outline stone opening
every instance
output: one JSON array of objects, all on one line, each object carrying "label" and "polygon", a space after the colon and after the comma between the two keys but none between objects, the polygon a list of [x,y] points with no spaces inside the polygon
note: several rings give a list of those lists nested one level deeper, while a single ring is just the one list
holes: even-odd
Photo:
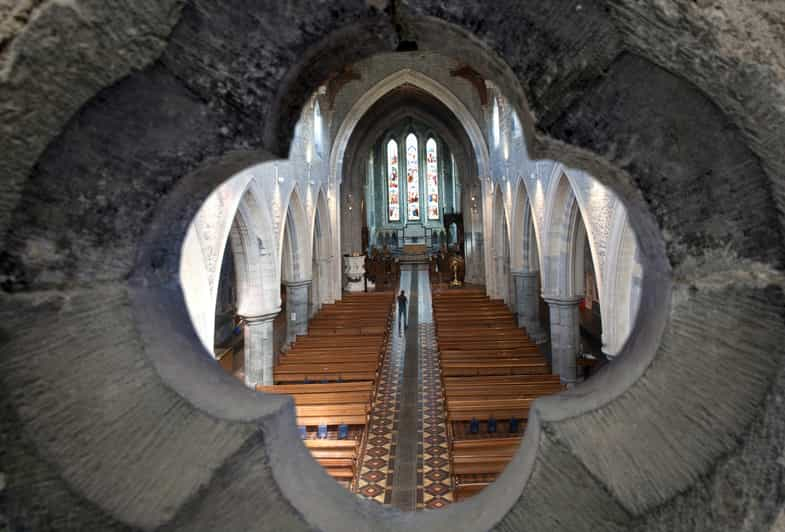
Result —
[{"label": "stone opening", "polygon": [[[479,25],[480,9],[461,5],[446,9],[418,3],[408,24],[422,50],[450,46],[509,95],[535,157],[558,159],[598,176],[622,198],[642,246],[641,313],[614,371],[598,375],[578,391],[540,404],[535,440],[487,493],[442,513],[408,518],[363,506],[318,475],[299,450],[286,448],[295,434],[288,401],[271,398],[259,402],[209,364],[190,323],[178,282],[180,244],[197,208],[218,182],[252,165],[284,156],[301,104],[332,68],[397,45],[386,14],[362,6],[328,14],[312,33],[285,50],[253,30],[261,20],[272,24],[309,18],[304,10],[253,13],[254,7],[201,2],[179,9],[131,14],[128,19],[158,35],[102,75],[90,76],[91,58],[76,61],[63,50],[75,90],[55,90],[45,98],[29,86],[41,106],[64,105],[44,121],[29,150],[10,149],[13,186],[4,191],[4,335],[8,361],[0,375],[9,414],[3,417],[4,431],[24,443],[3,456],[8,493],[18,505],[8,510],[12,522],[34,522],[23,510],[36,506],[24,480],[35,477],[50,523],[68,515],[83,528],[111,528],[126,524],[146,528],[259,528],[459,529],[517,528],[523,523],[542,529],[598,529],[636,525],[653,530],[677,516],[735,523],[750,512],[712,514],[713,488],[740,474],[746,486],[772,486],[771,480],[748,477],[754,458],[776,456],[777,405],[765,397],[773,381],[778,390],[782,350],[782,243],[778,210],[782,191],[777,150],[757,141],[749,120],[767,124],[753,108],[744,119],[732,99],[736,80],[720,87],[706,62],[682,62],[654,44],[640,22],[646,7],[623,6],[611,15],[591,4],[552,18],[538,9],[523,13],[499,9],[499,17]],[[251,99],[232,73],[205,67],[204,58],[242,57],[250,33],[257,50],[268,50],[280,67]],[[545,76],[551,43],[572,51],[575,34],[585,38],[587,63],[564,56],[556,78]],[[760,508],[751,527],[771,523],[780,500],[761,502],[744,493],[745,508]],[[73,15],[68,5],[45,5],[31,34],[55,23],[54,9]],[[26,133],[32,114],[11,114],[10,125]],[[530,53],[519,46],[520,19],[532,32]],[[478,49],[494,48],[513,69],[505,69],[493,54],[474,62]],[[26,91],[29,80],[13,57],[9,67]],[[199,31],[219,35],[229,46],[214,49]],[[16,41],[34,56],[50,44]],[[741,93],[768,94],[762,84],[739,85]],[[690,7],[684,21],[691,26],[705,19]],[[693,43],[713,59],[723,55],[704,43]],[[155,59],[91,100],[98,90]],[[653,40],[673,43],[666,26]],[[247,146],[261,146],[271,152],[248,153]],[[158,479],[168,472],[173,480],[163,488]],[[526,89],[533,113],[527,111],[521,85]],[[746,179],[728,180],[741,167]],[[554,32],[550,19],[567,30]],[[725,302],[727,313],[713,312]]]}]

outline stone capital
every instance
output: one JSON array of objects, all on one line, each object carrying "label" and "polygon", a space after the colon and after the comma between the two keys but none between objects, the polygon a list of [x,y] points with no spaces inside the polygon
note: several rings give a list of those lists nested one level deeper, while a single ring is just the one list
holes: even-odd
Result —
[{"label": "stone capital", "polygon": [[285,281],[284,283],[287,288],[297,288],[310,286],[312,284],[312,280],[300,280],[296,281]]},{"label": "stone capital", "polygon": [[550,295],[543,295],[543,299],[550,305],[561,306],[567,307],[568,306],[577,306],[584,299],[583,295],[568,296]]}]

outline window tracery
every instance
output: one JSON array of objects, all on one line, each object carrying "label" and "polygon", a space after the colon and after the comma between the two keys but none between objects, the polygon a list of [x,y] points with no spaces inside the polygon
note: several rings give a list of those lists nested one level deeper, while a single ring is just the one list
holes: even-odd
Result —
[{"label": "window tracery", "polygon": [[396,141],[392,139],[387,143],[388,181],[388,217],[389,221],[400,221],[400,187],[399,172],[398,149],[398,145]]},{"label": "window tracery", "polygon": [[426,169],[427,191],[427,212],[428,220],[439,220],[439,186],[438,163],[438,157],[437,144],[434,138],[429,138],[426,144]]},{"label": "window tracery", "polygon": [[410,133],[406,138],[406,158],[407,180],[407,220],[415,221],[420,220],[421,216],[420,211],[419,182],[418,140],[414,134]]}]

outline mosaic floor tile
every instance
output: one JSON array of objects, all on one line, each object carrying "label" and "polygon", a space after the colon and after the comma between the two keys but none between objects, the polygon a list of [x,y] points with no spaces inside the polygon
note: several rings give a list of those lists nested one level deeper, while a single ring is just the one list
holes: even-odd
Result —
[{"label": "mosaic floor tile", "polygon": [[357,495],[389,505],[393,467],[395,421],[398,409],[400,377],[404,344],[403,339],[394,334],[390,338],[388,349],[381,367],[376,395],[369,418],[369,433],[364,452],[360,459],[360,473],[357,485]]},{"label": "mosaic floor tile", "polygon": [[440,509],[452,503],[452,487],[450,473],[449,447],[446,436],[446,420],[441,381],[439,357],[433,320],[431,294],[429,290],[420,290],[430,319],[421,320],[419,333],[421,350],[420,373],[422,382],[421,391],[420,434],[423,452],[419,459],[419,467],[422,472],[422,498],[418,507],[422,509]]}]

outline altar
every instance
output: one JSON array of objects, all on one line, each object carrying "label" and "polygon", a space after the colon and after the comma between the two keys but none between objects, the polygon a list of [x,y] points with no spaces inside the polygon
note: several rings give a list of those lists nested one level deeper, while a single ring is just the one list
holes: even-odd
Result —
[{"label": "altar", "polygon": [[421,223],[409,223],[404,226],[403,233],[403,246],[405,251],[408,246],[418,245],[427,246],[426,237],[426,229]]},{"label": "altar", "polygon": [[428,249],[425,244],[405,244],[403,248],[403,255],[422,255],[427,254]]}]

